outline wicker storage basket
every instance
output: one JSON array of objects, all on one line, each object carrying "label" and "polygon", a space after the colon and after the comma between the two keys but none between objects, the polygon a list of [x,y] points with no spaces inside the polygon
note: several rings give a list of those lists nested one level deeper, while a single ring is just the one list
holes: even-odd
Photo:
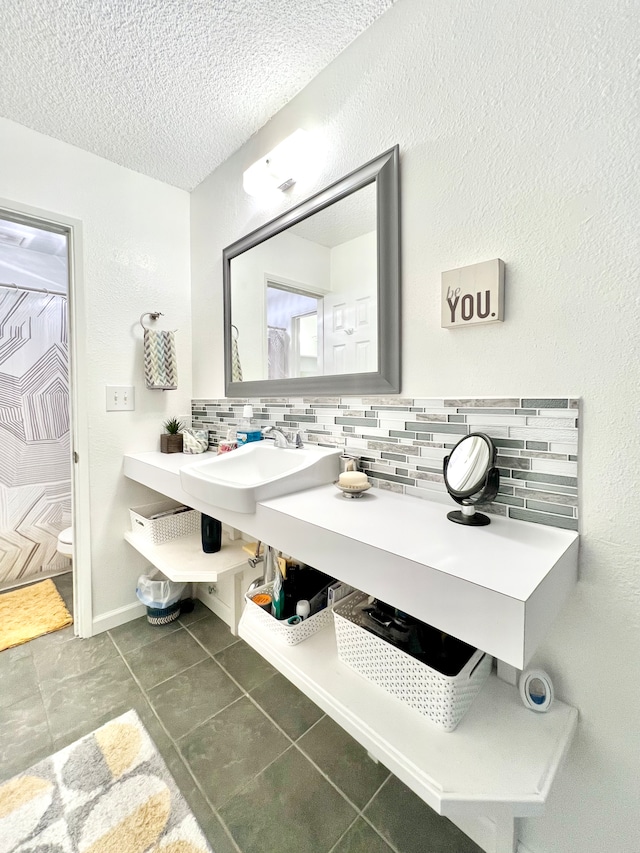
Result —
[{"label": "wicker storage basket", "polygon": [[470,659],[456,676],[445,676],[353,622],[349,617],[356,618],[354,609],[368,597],[365,593],[357,592],[340,602],[333,608],[339,659],[360,674],[427,717],[437,726],[446,731],[454,730],[472,703],[491,671],[492,657],[477,649]]},{"label": "wicker storage basket", "polygon": [[167,500],[166,501],[130,508],[131,530],[152,545],[160,545],[167,541],[200,532],[200,513],[193,509],[172,515],[168,515],[155,519],[150,517],[184,505],[175,501]]},{"label": "wicker storage basket", "polygon": [[300,643],[331,623],[332,619],[332,612],[330,608],[325,608],[296,625],[288,625],[286,620],[278,620],[257,604],[251,600],[252,596],[262,593],[272,594],[274,584],[270,583],[263,586],[256,588],[245,594],[247,606],[255,619],[281,643],[292,646]]}]

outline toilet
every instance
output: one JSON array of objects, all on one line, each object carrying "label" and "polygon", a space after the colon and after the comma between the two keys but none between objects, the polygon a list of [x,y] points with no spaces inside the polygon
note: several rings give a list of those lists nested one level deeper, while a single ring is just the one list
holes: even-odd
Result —
[{"label": "toilet", "polygon": [[57,550],[59,553],[71,558],[73,555],[73,528],[69,527],[61,531],[58,536],[57,545]]}]

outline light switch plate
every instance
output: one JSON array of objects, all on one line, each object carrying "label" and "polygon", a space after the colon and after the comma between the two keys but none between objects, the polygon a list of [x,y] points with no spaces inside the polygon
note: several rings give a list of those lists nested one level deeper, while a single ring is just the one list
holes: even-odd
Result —
[{"label": "light switch plate", "polygon": [[131,411],[135,410],[135,391],[134,386],[106,386],[106,411]]},{"label": "light switch plate", "polygon": [[500,322],[504,320],[504,262],[500,259],[491,260],[444,272],[441,276],[441,328],[455,328],[472,325]]}]

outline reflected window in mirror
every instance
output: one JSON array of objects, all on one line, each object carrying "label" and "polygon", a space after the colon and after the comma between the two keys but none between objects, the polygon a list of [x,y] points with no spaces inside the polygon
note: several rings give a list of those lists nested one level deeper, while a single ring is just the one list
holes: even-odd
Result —
[{"label": "reflected window in mirror", "polygon": [[[225,360],[227,396],[237,396],[309,393],[313,394],[399,392],[399,251],[397,155],[395,148],[224,250],[225,300]],[[237,353],[242,369],[242,383],[233,380],[230,328],[238,328]]]}]

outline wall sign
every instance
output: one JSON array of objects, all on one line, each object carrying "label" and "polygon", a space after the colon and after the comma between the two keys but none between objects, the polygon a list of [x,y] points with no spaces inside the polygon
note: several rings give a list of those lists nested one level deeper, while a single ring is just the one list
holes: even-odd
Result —
[{"label": "wall sign", "polygon": [[499,258],[444,272],[441,276],[441,328],[454,328],[485,323],[501,322],[504,318],[504,262]]}]

